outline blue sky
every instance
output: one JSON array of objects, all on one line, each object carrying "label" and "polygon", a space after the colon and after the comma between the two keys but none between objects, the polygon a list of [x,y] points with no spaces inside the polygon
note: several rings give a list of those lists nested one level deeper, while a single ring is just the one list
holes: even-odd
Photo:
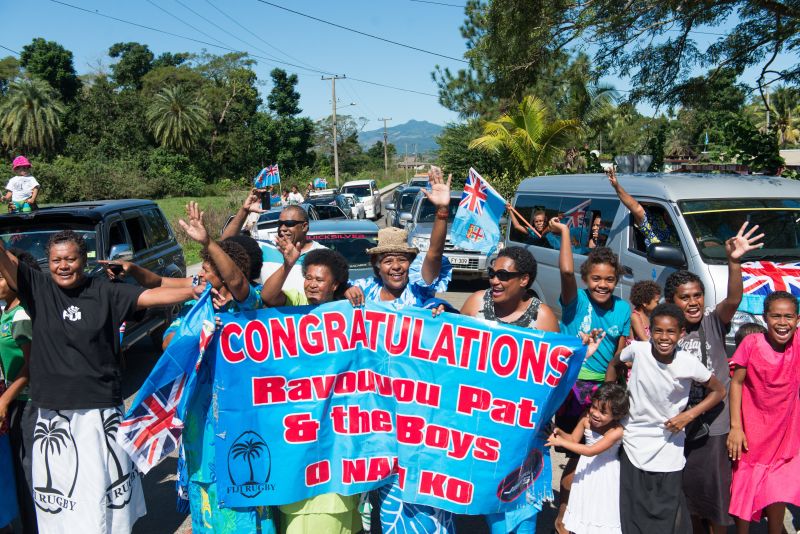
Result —
[{"label": "blue sky", "polygon": [[[253,0],[131,0],[127,1],[65,0],[82,8],[212,43],[218,42],[228,47],[316,69],[431,94],[438,92],[430,74],[436,64],[456,69],[464,64],[367,38],[308,19]],[[103,18],[46,0],[26,0],[22,2],[3,2],[0,10],[3,20],[20,22],[5,25],[0,41],[1,45],[18,51],[35,36],[56,41],[73,52],[76,70],[83,74],[111,64],[106,52],[113,43],[135,41],[147,44],[154,53],[206,50],[222,54],[224,50]],[[465,43],[458,30],[465,16],[460,8],[406,0],[275,0],[277,4],[324,19],[407,44],[457,58],[465,52]],[[365,130],[381,127],[378,117],[392,117],[390,125],[403,123],[410,119],[426,120],[440,124],[457,120],[457,115],[439,105],[436,97],[394,90],[349,80],[338,80],[336,88],[341,113],[369,118]],[[256,69],[264,96],[270,89],[269,72],[276,65],[298,74],[303,114],[317,120],[331,113],[331,81],[322,81],[319,74],[264,59],[257,59]],[[614,76],[604,80],[623,90],[628,88],[626,81]],[[262,39],[257,39],[220,13],[212,4]],[[747,72],[743,81],[752,84],[756,73]],[[795,62],[792,58],[779,57],[778,65]],[[651,114],[653,109],[642,105],[639,110]],[[440,0],[450,4],[461,4],[462,0]],[[714,37],[696,36],[700,42]],[[227,33],[211,24],[208,20],[225,29]]]}]

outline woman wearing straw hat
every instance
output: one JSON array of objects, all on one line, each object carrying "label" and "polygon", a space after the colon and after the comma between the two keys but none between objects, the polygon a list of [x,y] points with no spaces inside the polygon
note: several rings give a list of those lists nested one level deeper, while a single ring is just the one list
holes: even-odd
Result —
[{"label": "woman wearing straw hat", "polygon": [[[426,197],[437,209],[428,251],[420,257],[418,248],[407,246],[407,231],[392,227],[379,230],[377,246],[368,250],[375,276],[358,280],[344,294],[354,306],[359,306],[368,301],[388,303],[397,309],[410,306],[421,307],[438,292],[445,292],[451,279],[452,267],[443,254],[446,238],[449,212],[451,175],[445,182],[441,169],[433,165],[429,173],[430,191],[422,190]],[[373,492],[380,509],[380,519],[384,532],[406,532],[423,531],[429,534],[453,533],[455,529],[452,513],[429,506],[406,503],[400,499],[401,491],[396,483],[389,486],[384,486]]]}]

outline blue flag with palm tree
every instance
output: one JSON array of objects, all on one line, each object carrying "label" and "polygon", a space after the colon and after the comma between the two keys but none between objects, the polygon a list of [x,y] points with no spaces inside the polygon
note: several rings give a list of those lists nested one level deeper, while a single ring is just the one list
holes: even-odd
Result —
[{"label": "blue flag with palm tree", "polygon": [[209,286],[182,319],[177,332],[145,381],[119,427],[117,440],[130,456],[143,474],[147,472],[178,447],[187,402],[190,398],[196,381],[196,371],[202,360],[205,349],[213,336],[215,328],[215,321]]}]

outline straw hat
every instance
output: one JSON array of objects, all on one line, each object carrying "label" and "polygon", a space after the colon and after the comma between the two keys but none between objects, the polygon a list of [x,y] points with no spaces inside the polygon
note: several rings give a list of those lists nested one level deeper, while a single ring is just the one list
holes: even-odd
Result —
[{"label": "straw hat", "polygon": [[409,247],[407,243],[408,231],[394,227],[388,227],[379,230],[378,235],[378,246],[365,250],[368,254],[372,255],[388,253],[395,253],[416,254],[420,251],[415,247]]}]

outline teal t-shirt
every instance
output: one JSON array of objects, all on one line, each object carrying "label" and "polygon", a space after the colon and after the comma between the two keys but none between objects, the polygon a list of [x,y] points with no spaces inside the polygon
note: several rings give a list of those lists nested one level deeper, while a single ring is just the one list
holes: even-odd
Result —
[{"label": "teal t-shirt", "polygon": [[[8,386],[16,380],[24,363],[24,358],[22,346],[31,343],[32,333],[32,326],[31,319],[20,304],[8,310],[4,310],[0,318],[0,374],[5,380],[5,385]],[[21,400],[28,400],[28,389],[27,386],[17,398]]]},{"label": "teal t-shirt", "polygon": [[583,380],[604,381],[606,370],[616,351],[620,337],[628,337],[630,330],[630,322],[631,310],[629,304],[616,296],[612,296],[612,306],[607,309],[601,308],[590,301],[587,289],[579,289],[576,298],[571,302],[566,304],[559,302],[562,308],[561,332],[570,335],[576,335],[580,332],[587,333],[596,328],[602,329],[606,334],[594,355],[584,361],[578,378]]}]

